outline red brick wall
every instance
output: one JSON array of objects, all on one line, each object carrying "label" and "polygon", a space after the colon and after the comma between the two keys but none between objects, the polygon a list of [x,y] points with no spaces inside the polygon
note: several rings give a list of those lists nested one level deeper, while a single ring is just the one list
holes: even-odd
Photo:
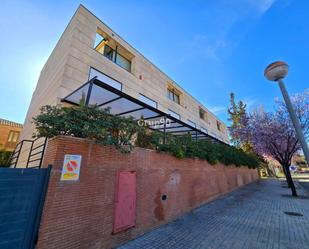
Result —
[{"label": "red brick wall", "polygon": [[[53,166],[39,234],[38,248],[46,249],[55,248],[59,249],[80,248],[108,248],[125,242],[143,233],[174,219],[184,213],[223,194],[231,191],[240,186],[258,179],[257,171],[243,167],[225,166],[219,164],[213,166],[204,161],[196,159],[178,159],[168,154],[140,148],[136,148],[129,154],[122,154],[112,147],[98,145],[90,141],[76,138],[64,137],[58,137],[49,141],[44,160],[44,165],[52,164]],[[120,170],[136,170],[137,182],[136,226],[112,236],[114,204],[114,197],[116,174]],[[61,182],[60,178],[63,161],[65,154],[82,154],[82,162],[79,182]],[[160,200],[163,194],[167,195],[167,201]]]}]

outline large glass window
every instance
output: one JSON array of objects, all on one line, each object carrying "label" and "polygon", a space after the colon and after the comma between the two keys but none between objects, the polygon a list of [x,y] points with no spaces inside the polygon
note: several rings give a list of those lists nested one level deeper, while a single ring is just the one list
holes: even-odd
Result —
[{"label": "large glass window", "polygon": [[[94,45],[94,49],[105,56],[107,58],[126,70],[130,72],[131,72],[131,61],[124,56],[125,53],[127,53],[123,47],[117,46],[116,42],[110,39],[105,37],[106,35],[102,34],[105,32],[98,30],[96,36]],[[121,55],[118,50],[122,50]]]},{"label": "large glass window", "polygon": [[118,53],[117,54],[115,63],[125,69],[130,72],[131,70],[131,62],[124,57]]},{"label": "large glass window", "polygon": [[167,94],[168,98],[176,103],[180,104],[180,98],[179,94],[174,91],[176,90],[168,89],[166,90],[168,91]]},{"label": "large glass window", "polygon": [[190,120],[188,120],[188,124],[196,128],[196,123]]},{"label": "large glass window", "polygon": [[201,126],[201,131],[202,131],[207,134],[208,134],[208,130],[206,128],[202,127]]},{"label": "large glass window", "polygon": [[140,100],[145,103],[155,108],[157,108],[157,102],[141,94],[139,96],[139,100]]},{"label": "large glass window", "polygon": [[171,115],[171,116],[176,118],[180,120],[181,118],[181,116],[177,113],[169,109],[168,108],[168,112],[167,113]]},{"label": "large glass window", "polygon": [[122,91],[122,84],[119,82],[111,78],[105,74],[93,68],[90,68],[89,76],[89,80],[93,78],[93,77],[97,77],[98,79],[99,80],[121,91]]}]

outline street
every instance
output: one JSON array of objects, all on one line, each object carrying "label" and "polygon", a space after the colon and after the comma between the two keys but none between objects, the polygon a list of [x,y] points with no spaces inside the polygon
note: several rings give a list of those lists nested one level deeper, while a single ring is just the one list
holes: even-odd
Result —
[{"label": "street", "polygon": [[304,175],[301,175],[293,178],[296,180],[297,180],[302,187],[309,192],[309,175],[308,174]]},{"label": "street", "polygon": [[[198,208],[176,220],[164,226],[154,230],[120,247],[121,249],[142,248],[148,249],[155,248],[182,248],[233,249],[248,248],[252,249],[263,248],[283,249],[302,248],[309,248],[309,199],[307,191],[297,184],[298,198],[291,197],[291,193],[284,182],[280,180],[260,180],[259,182],[248,185],[210,203],[204,205]],[[309,182],[304,185],[309,188]]]}]

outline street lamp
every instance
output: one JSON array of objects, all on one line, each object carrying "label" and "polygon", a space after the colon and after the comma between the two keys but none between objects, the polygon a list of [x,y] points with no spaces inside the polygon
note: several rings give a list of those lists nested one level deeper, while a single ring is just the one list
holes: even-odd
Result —
[{"label": "street lamp", "polygon": [[269,80],[278,82],[280,88],[284,99],[291,119],[293,124],[296,131],[297,136],[302,148],[308,165],[309,165],[309,151],[308,146],[303,133],[301,127],[299,120],[296,115],[295,111],[293,107],[289,96],[284,84],[283,79],[288,73],[288,64],[284,62],[280,61],[277,61],[267,66],[264,72],[264,76]]}]

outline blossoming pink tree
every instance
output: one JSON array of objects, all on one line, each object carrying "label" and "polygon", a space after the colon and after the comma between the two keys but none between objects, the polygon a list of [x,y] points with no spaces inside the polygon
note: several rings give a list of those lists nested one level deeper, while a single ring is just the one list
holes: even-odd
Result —
[{"label": "blossoming pink tree", "polygon": [[[250,141],[255,152],[262,156],[270,156],[279,162],[282,167],[284,173],[288,184],[291,189],[293,197],[298,195],[290,173],[289,167],[291,164],[292,158],[295,153],[301,149],[300,145],[297,138],[296,133],[285,105],[282,101],[277,101],[277,109],[273,112],[264,112],[263,110],[255,111],[247,115],[242,118],[242,125],[237,129],[231,132],[237,134],[240,139],[244,141]],[[298,117],[299,117],[303,131],[307,140],[309,135],[309,92],[308,90],[303,93],[296,95],[292,98],[293,105]]]}]

